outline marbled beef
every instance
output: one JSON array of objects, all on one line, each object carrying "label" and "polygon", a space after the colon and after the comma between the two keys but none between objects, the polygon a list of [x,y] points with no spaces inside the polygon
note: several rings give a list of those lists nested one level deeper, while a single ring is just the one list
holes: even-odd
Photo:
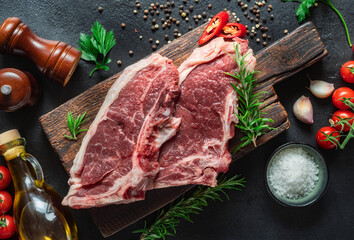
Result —
[{"label": "marbled beef", "polygon": [[153,187],[153,181],[159,169],[158,158],[161,145],[176,134],[181,119],[172,117],[174,106],[180,92],[178,85],[179,75],[177,69],[170,60],[154,53],[151,57],[140,61],[126,68],[122,74],[111,87],[102,106],[84,138],[80,149],[71,168],[69,181],[70,189],[62,204],[75,208],[84,208],[100,206],[109,204],[126,203],[144,199],[145,189]]},{"label": "marbled beef", "polygon": [[233,73],[238,67],[230,55],[235,55],[234,45],[239,43],[239,50],[242,55],[248,54],[245,59],[249,70],[253,70],[255,63],[255,59],[248,47],[248,42],[238,38],[234,39],[235,42],[226,42],[221,38],[216,38],[204,46],[196,49],[191,55],[179,68],[181,93],[174,116],[182,119],[178,134],[162,146],[159,158],[160,169],[155,180],[154,188],[159,188],[190,184],[201,184],[215,187],[217,174],[221,172],[226,172],[231,161],[231,155],[228,150],[228,142],[234,135],[234,124],[238,121],[234,114],[237,110],[237,95],[229,82],[235,83],[235,79],[225,74],[225,72]]}]

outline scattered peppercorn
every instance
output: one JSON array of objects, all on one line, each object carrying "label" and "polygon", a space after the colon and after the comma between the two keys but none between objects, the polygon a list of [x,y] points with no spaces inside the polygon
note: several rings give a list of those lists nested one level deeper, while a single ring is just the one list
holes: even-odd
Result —
[{"label": "scattered peppercorn", "polygon": [[143,17],[144,20],[147,20],[147,16],[145,14]]},{"label": "scattered peppercorn", "polygon": [[165,35],[164,38],[167,40],[169,40],[169,35]]},{"label": "scattered peppercorn", "polygon": [[140,34],[139,39],[142,40],[143,36],[141,35]]},{"label": "scattered peppercorn", "polygon": [[103,7],[101,6],[99,6],[98,9],[99,12],[102,12],[103,11]]},{"label": "scattered peppercorn", "polygon": [[132,56],[133,55],[133,51],[131,50],[129,50],[129,55]]},{"label": "scattered peppercorn", "polygon": [[120,60],[117,61],[118,66],[121,66],[122,65],[122,61]]},{"label": "scattered peppercorn", "polygon": [[284,30],[284,34],[288,34],[288,30]]},{"label": "scattered peppercorn", "polygon": [[155,46],[157,45],[152,45],[152,50],[155,51],[157,47]]},{"label": "scattered peppercorn", "polygon": [[137,14],[137,10],[134,9],[133,12],[135,14]]},{"label": "scattered peppercorn", "polygon": [[267,42],[264,41],[263,44],[263,46],[267,46]]},{"label": "scattered peppercorn", "polygon": [[125,26],[125,23],[121,23],[121,28],[125,28],[126,24]]},{"label": "scattered peppercorn", "polygon": [[257,43],[260,43],[260,39],[258,37],[256,40]]},{"label": "scattered peppercorn", "polygon": [[211,9],[212,8],[212,4],[208,4],[208,8]]},{"label": "scattered peppercorn", "polygon": [[151,38],[149,38],[149,42],[153,42],[153,39]]}]

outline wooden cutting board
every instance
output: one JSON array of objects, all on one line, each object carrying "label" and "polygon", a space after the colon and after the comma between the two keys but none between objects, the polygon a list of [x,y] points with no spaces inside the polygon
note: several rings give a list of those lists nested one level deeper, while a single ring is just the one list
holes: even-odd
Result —
[{"label": "wooden cutting board", "polygon": [[[318,61],[328,54],[313,23],[308,22],[297,29],[256,54],[257,62],[256,70],[260,72],[257,77],[259,85],[255,91],[267,91],[262,96],[263,103],[262,108],[267,107],[263,111],[275,121],[271,126],[276,128],[259,138],[257,142],[258,146],[265,143],[290,127],[286,111],[281,104],[273,88],[274,84],[293,75],[298,72]],[[85,133],[81,133],[77,142],[65,140],[63,136],[68,133],[66,119],[67,111],[72,111],[75,116],[87,112],[88,121],[82,126],[87,129],[95,117],[110,87],[121,73],[119,73],[96,85],[48,113],[40,117],[41,124],[52,146],[59,156],[65,169],[69,171]],[[154,190],[147,193],[146,200],[129,204],[115,205],[90,209],[93,219],[100,230],[103,236],[107,237],[167,204],[191,188],[192,185],[172,188]],[[160,49],[156,52],[173,60],[177,68],[197,46],[198,39],[204,29],[205,24]],[[249,145],[234,156],[234,160],[238,159],[253,150],[254,146]],[[237,137],[230,141],[230,149],[234,148],[239,141]]]}]

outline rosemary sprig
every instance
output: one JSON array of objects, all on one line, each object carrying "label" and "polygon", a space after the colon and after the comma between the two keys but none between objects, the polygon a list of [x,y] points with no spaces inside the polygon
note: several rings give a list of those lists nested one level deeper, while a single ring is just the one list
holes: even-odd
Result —
[{"label": "rosemary sprig", "polygon": [[208,205],[208,199],[223,201],[222,196],[221,198],[220,193],[224,194],[228,200],[229,198],[227,194],[226,194],[225,190],[229,189],[233,189],[241,191],[241,187],[244,187],[245,180],[237,175],[233,177],[228,179],[224,178],[221,179],[216,187],[206,187],[198,186],[197,190],[191,196],[187,198],[183,197],[179,200],[172,203],[167,210],[160,210],[158,213],[155,221],[152,225],[148,226],[146,222],[144,228],[135,231],[132,233],[141,233],[140,240],[146,240],[165,239],[166,236],[174,236],[176,233],[176,228],[182,219],[192,222],[190,215],[193,214],[197,214],[202,211],[204,207]]},{"label": "rosemary sprig", "polygon": [[81,132],[88,131],[88,129],[80,129],[81,125],[88,119],[86,118],[85,120],[86,112],[81,115],[79,114],[77,118],[75,119],[73,116],[71,111],[69,111],[67,117],[67,123],[71,136],[67,135],[65,135],[63,136],[71,140],[77,140],[77,135]]},{"label": "rosemary sprig", "polygon": [[261,117],[265,113],[260,111],[259,108],[262,103],[259,101],[261,94],[266,92],[262,92],[254,93],[254,87],[257,86],[255,77],[256,71],[249,71],[246,64],[245,59],[248,54],[241,56],[241,53],[239,51],[239,44],[235,44],[235,57],[231,56],[235,61],[239,67],[239,71],[234,73],[235,74],[225,73],[240,81],[237,85],[231,83],[234,89],[238,94],[238,98],[240,103],[238,107],[239,112],[235,113],[240,122],[235,125],[245,135],[241,138],[241,142],[232,153],[236,153],[239,149],[251,143],[252,143],[256,146],[256,141],[258,137],[265,133],[265,130],[270,130],[275,128],[269,127],[268,123],[273,122],[273,119]]}]

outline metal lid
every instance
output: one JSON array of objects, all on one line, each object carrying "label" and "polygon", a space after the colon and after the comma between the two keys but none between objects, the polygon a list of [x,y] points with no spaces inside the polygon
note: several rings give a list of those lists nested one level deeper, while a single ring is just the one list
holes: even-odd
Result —
[{"label": "metal lid", "polygon": [[0,110],[9,111],[14,111],[26,105],[31,97],[31,84],[29,79],[27,75],[23,72],[19,70],[12,68],[6,68],[1,70],[0,71]]},{"label": "metal lid", "polygon": [[0,146],[4,144],[8,143],[16,139],[21,138],[19,131],[17,129],[13,129],[8,131],[7,131],[1,134],[0,135]]}]

